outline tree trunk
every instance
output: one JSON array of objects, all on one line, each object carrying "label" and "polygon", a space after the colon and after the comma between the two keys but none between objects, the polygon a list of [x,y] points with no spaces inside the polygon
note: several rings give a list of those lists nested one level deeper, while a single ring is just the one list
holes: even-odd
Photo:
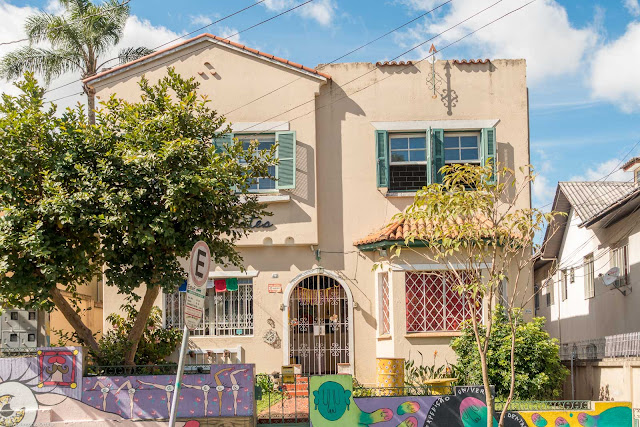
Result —
[{"label": "tree trunk", "polygon": [[515,350],[517,321],[514,323],[511,312],[509,310],[509,320],[511,328],[511,337],[510,360],[510,390],[509,395],[506,401],[499,420],[499,427],[504,427],[504,422],[506,414],[508,410],[509,406],[513,399],[515,387]]},{"label": "tree trunk", "polygon": [[83,89],[87,95],[88,101],[88,121],[90,125],[95,125],[95,89],[85,85]]},{"label": "tree trunk", "polygon": [[144,297],[133,326],[129,334],[129,340],[131,344],[125,355],[125,365],[130,366],[135,366],[134,359],[138,346],[143,334],[152,309],[155,301],[159,294],[160,288],[157,286],[147,288]]},{"label": "tree trunk", "polygon": [[99,347],[97,342],[90,329],[85,325],[80,316],[62,294],[62,293],[58,287],[53,287],[50,292],[51,297],[54,303],[69,323],[74,329],[81,340],[83,344],[87,345],[90,349],[96,353],[99,353]]}]

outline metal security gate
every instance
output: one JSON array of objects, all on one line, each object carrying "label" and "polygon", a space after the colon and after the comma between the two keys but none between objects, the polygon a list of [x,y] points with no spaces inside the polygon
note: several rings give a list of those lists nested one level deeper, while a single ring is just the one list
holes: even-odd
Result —
[{"label": "metal security gate", "polygon": [[317,274],[302,279],[291,292],[288,305],[289,335],[289,355],[291,364],[300,364],[304,375],[314,375],[333,374],[337,373],[339,364],[349,364],[349,307],[348,300],[345,290],[337,280],[321,274]]}]

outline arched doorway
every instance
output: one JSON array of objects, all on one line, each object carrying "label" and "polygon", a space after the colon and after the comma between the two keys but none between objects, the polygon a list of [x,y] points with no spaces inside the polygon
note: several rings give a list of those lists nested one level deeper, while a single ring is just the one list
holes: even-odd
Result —
[{"label": "arched doorway", "polygon": [[353,367],[353,357],[351,349],[353,338],[353,300],[349,287],[334,273],[320,268],[302,273],[292,280],[285,291],[284,334],[284,364],[301,364],[303,374],[310,375],[337,374],[339,364],[348,364]]}]

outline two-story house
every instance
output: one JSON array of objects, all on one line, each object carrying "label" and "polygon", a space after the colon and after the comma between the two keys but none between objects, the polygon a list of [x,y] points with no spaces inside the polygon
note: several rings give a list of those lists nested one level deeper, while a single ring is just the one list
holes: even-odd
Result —
[{"label": "two-story house", "polygon": [[[139,93],[137,83],[143,74],[152,82],[165,75],[167,65],[201,83],[200,91],[212,100],[212,106],[232,123],[233,137],[243,140],[258,139],[265,148],[278,143],[279,166],[273,170],[276,179],[260,179],[252,188],[273,213],[272,217],[254,219],[255,232],[238,244],[245,270],[212,266],[202,325],[192,333],[192,343],[198,354],[256,363],[258,372],[279,371],[282,365],[299,364],[304,373],[317,374],[351,370],[362,383],[375,382],[375,357],[416,357],[438,351],[442,362],[456,358],[448,344],[467,315],[460,298],[447,281],[432,274],[442,266],[425,264],[385,264],[383,270],[372,271],[386,247],[402,236],[402,229],[385,230],[393,215],[412,203],[415,190],[441,179],[437,171],[443,164],[464,162],[480,164],[497,155],[498,161],[516,169],[529,163],[528,106],[525,60],[446,61],[406,63],[343,63],[309,68],[206,33],[173,47],[101,73],[84,82],[95,88],[99,99],[105,100],[112,94],[134,101]],[[167,327],[182,326],[183,292],[158,297],[157,305],[162,307]],[[104,287],[104,314],[118,310],[123,299],[110,287]],[[238,278],[238,290],[225,290],[223,279]],[[528,192],[518,200],[522,208],[531,206]]]},{"label": "two-story house", "polygon": [[538,290],[535,300],[536,315],[547,317],[547,331],[561,342],[561,358],[573,367],[572,377],[573,391],[568,383],[564,397],[592,399],[605,398],[640,401],[640,395],[633,391],[633,383],[640,374],[640,366],[635,358],[640,357],[640,294],[632,291],[640,276],[639,266],[640,240],[640,158],[635,157],[623,166],[624,171],[633,172],[634,179],[630,182],[595,181],[591,182],[559,182],[552,209],[565,214],[556,217],[547,229],[540,255],[535,265],[535,283]]}]

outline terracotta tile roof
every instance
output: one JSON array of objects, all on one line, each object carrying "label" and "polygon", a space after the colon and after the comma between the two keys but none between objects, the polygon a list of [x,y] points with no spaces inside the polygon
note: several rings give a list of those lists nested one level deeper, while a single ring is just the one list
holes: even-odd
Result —
[{"label": "terracotta tile roof", "polygon": [[[392,223],[372,233],[361,239],[354,242],[354,246],[358,246],[376,243],[386,241],[394,241],[403,240],[412,234],[422,235],[428,233],[433,227],[432,223],[427,224],[424,219],[416,220],[405,220],[403,219]],[[491,222],[483,216],[477,216],[472,222],[478,225],[490,226]],[[459,218],[455,220],[458,225],[463,221]]]},{"label": "terracotta tile roof", "polygon": [[380,62],[376,62],[376,66],[409,66],[413,65],[413,61],[397,61],[399,62],[393,61],[386,61],[382,62],[378,61]]},{"label": "terracotta tile roof", "polygon": [[624,171],[628,171],[631,167],[638,163],[640,163],[640,157],[634,157],[625,163],[622,167],[622,168]]},{"label": "terracotta tile roof", "polygon": [[487,58],[483,60],[481,59],[472,59],[468,60],[464,59],[460,60],[457,59],[453,60],[454,65],[455,64],[461,65],[468,64],[485,64],[490,63],[490,60]]},{"label": "terracotta tile roof", "polygon": [[221,37],[208,33],[204,33],[180,43],[152,53],[148,55],[104,71],[83,80],[84,83],[100,78],[136,64],[146,61],[165,52],[179,48],[191,43],[197,40],[207,38],[213,39],[219,42],[225,43],[253,54],[261,56],[317,75],[331,80],[331,76],[312,68],[263,52],[257,50]]}]

